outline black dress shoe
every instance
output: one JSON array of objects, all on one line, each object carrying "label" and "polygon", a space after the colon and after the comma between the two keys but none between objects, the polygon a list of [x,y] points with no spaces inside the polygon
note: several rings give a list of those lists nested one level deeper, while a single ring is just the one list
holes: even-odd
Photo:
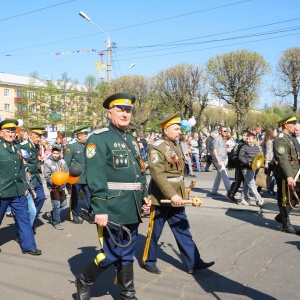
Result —
[{"label": "black dress shoe", "polygon": [[154,265],[153,266],[149,266],[145,265],[143,267],[149,272],[155,274],[161,274],[161,272],[158,268],[158,267]]},{"label": "black dress shoe", "polygon": [[32,249],[34,250],[23,251],[23,254],[28,254],[32,255],[37,256],[42,254],[42,251],[38,249]]},{"label": "black dress shoe", "polygon": [[78,219],[74,219],[73,222],[75,224],[82,224],[83,222],[83,220]]},{"label": "black dress shoe", "polygon": [[203,263],[196,266],[192,269],[190,269],[188,270],[188,274],[192,274],[197,270],[201,270],[206,269],[210,267],[216,263],[214,261],[212,262],[207,263],[203,262]]}]

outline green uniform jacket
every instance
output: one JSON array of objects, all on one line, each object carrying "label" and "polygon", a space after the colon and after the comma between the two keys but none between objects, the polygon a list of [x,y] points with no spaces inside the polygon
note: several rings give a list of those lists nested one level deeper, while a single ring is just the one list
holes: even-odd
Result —
[{"label": "green uniform jacket", "polygon": [[35,188],[37,186],[37,182],[38,180],[42,186],[42,180],[40,176],[40,174],[38,170],[39,160],[38,161],[39,150],[39,146],[37,146],[29,139],[27,140],[26,140],[21,143],[20,144],[21,149],[23,149],[27,151],[31,156],[28,160],[27,165],[31,175],[32,184]]},{"label": "green uniform jacket", "polygon": [[184,158],[179,144],[170,141],[165,138],[157,141],[152,144],[149,149],[148,156],[148,160],[151,177],[151,180],[149,186],[149,191],[148,191],[151,196],[152,204],[157,205],[164,205],[169,206],[172,204],[164,204],[160,203],[160,200],[165,199],[170,199],[177,194],[184,199],[185,191],[184,183],[183,179],[184,169]]},{"label": "green uniform jacket", "polygon": [[11,145],[1,139],[0,144],[0,198],[4,199],[6,198],[20,196],[24,195],[24,193],[28,186],[26,182],[25,169],[23,163],[19,145],[14,144],[14,150],[13,152]]},{"label": "green uniform jacket", "polygon": [[[141,173],[140,167],[135,157],[139,155],[139,149],[135,138],[129,133],[120,131],[112,125],[108,127],[96,131],[88,138],[85,149],[86,163],[86,174],[87,182],[91,192],[91,205],[93,214],[108,214],[108,219],[119,224],[133,224],[141,221],[141,209],[143,197],[147,196],[146,181],[146,175]],[[142,190],[130,190],[122,189],[122,183],[132,183],[141,184]],[[120,187],[113,189],[108,187],[108,183],[120,183]],[[131,151],[129,151],[123,138],[125,137]]]},{"label": "green uniform jacket", "polygon": [[275,138],[274,143],[274,158],[279,163],[275,166],[274,173],[275,178],[287,179],[289,176],[294,178],[299,168],[298,158],[296,150],[294,143],[292,139],[287,133],[281,132],[278,137]]},{"label": "green uniform jacket", "polygon": [[79,165],[82,169],[82,173],[79,178],[78,184],[85,184],[87,183],[86,176],[86,163],[85,159],[84,150],[85,145],[81,143],[76,139],[76,140],[71,141],[67,146],[64,152],[64,159],[67,164],[69,170],[72,165]]}]

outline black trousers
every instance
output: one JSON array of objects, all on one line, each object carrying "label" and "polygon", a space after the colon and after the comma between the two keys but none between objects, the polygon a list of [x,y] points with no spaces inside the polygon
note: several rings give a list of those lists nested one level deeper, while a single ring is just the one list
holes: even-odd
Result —
[{"label": "black trousers", "polygon": [[241,169],[237,169],[236,167],[235,172],[235,180],[236,181],[232,182],[229,192],[228,190],[228,195],[233,198],[239,189],[241,185],[241,184],[244,180],[244,178]]}]

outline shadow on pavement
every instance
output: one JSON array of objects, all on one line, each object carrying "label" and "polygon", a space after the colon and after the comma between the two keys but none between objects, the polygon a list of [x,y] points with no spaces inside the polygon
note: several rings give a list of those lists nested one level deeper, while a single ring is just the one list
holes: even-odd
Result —
[{"label": "shadow on pavement", "polygon": [[[114,266],[110,266],[107,270],[97,278],[96,282],[92,285],[91,292],[91,297],[100,297],[109,294],[114,298],[112,299],[118,299],[118,288],[114,284],[116,273]],[[82,247],[78,248],[81,252],[81,253],[72,257],[68,260],[69,266],[70,264],[70,269],[74,276],[74,280],[70,283],[74,284],[75,279],[82,271],[86,265],[95,258],[98,252],[96,247]],[[77,299],[75,293],[72,295],[73,299]]]},{"label": "shadow on pavement", "polygon": [[225,293],[229,294],[227,299],[230,299],[230,295],[242,295],[241,299],[245,296],[250,299],[257,300],[257,299],[272,300],[276,299],[276,298],[247,286],[235,281],[225,277],[209,269],[204,271],[199,271],[193,275],[198,284],[204,289],[206,293],[213,295],[217,299],[223,299],[217,293]]}]

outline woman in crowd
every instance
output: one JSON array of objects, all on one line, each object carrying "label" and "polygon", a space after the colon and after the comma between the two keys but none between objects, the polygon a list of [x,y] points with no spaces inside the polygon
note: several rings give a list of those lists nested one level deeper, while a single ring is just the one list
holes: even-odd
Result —
[{"label": "woman in crowd", "polygon": [[196,164],[196,168],[198,172],[201,172],[202,170],[200,166],[199,154],[198,141],[198,135],[197,133],[193,133],[191,138],[190,141],[191,149],[193,160]]},{"label": "woman in crowd", "polygon": [[[277,135],[277,130],[273,127],[269,127],[267,131],[264,139],[261,145],[265,158],[265,173],[269,175],[272,171],[273,166],[274,162],[273,143],[275,138]],[[275,196],[276,192],[273,190],[276,182],[274,177],[270,184],[268,191],[270,193]]]},{"label": "woman in crowd", "polygon": [[188,140],[186,135],[184,134],[183,134],[180,139],[180,145],[182,150],[183,156],[184,154],[185,166],[185,173],[189,175],[191,177],[196,177],[193,172],[192,164],[191,159],[191,152],[190,147],[187,142]]}]

